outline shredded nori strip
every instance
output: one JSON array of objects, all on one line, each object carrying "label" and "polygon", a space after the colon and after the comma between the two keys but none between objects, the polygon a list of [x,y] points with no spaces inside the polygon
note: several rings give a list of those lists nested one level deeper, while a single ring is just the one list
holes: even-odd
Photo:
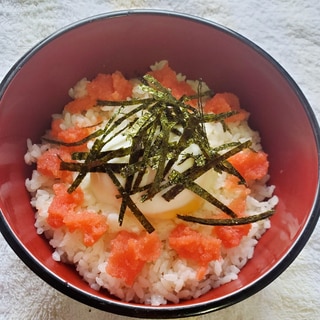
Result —
[{"label": "shredded nori strip", "polygon": [[[233,155],[250,146],[252,142],[249,140],[240,144],[234,148],[227,152],[222,155],[218,155],[214,154],[203,166],[199,167],[192,167],[188,169],[183,173],[183,177],[189,181],[191,180],[195,180],[210,169],[216,169],[218,165],[218,172],[222,168],[219,165]],[[173,186],[170,190],[163,194],[163,198],[164,198],[168,201],[172,200],[177,195],[184,190],[183,179],[179,179],[179,182]]]},{"label": "shredded nori strip", "polygon": [[121,227],[123,221],[123,217],[127,206],[129,207],[135,216],[145,229],[148,233],[152,233],[154,231],[154,227],[152,225],[146,218],[136,205],[132,200],[129,195],[126,191],[122,186],[120,182],[112,171],[107,168],[106,171],[107,175],[108,174],[120,193],[122,200],[122,202],[119,215],[119,223]]},{"label": "shredded nori strip", "polygon": [[[249,217],[239,217],[229,208],[194,181],[209,170],[214,170],[219,173],[224,172],[235,176],[239,179],[239,183],[246,184],[245,180],[235,168],[227,161],[229,157],[251,146],[251,141],[229,143],[213,148],[211,147],[206,133],[205,124],[212,122],[221,122],[224,128],[228,129],[224,121],[238,112],[233,111],[217,114],[205,114],[201,103],[203,98],[212,96],[212,92],[202,92],[202,84],[200,80],[197,94],[176,99],[168,88],[163,87],[159,81],[147,74],[142,78],[140,88],[149,94],[150,98],[121,101],[109,101],[99,100],[95,103],[97,107],[110,106],[119,108],[104,126],[81,140],[71,143],[60,142],[49,138],[43,138],[49,143],[72,147],[81,145],[93,140],[92,148],[86,152],[73,152],[72,157],[72,162],[61,161],[60,169],[79,173],[67,191],[71,193],[77,188],[88,173],[97,172],[108,174],[119,192],[119,196],[122,200],[119,215],[119,222],[121,226],[128,207],[148,233],[154,232],[154,228],[132,200],[130,196],[137,193],[141,194],[141,202],[151,199],[160,192],[166,191],[161,195],[166,201],[170,201],[185,189],[190,190],[231,217],[227,219],[204,219],[192,216],[176,215],[179,219],[190,222],[213,225],[235,225],[249,223],[269,217],[273,211]],[[104,147],[112,140],[123,135],[131,142],[129,146],[105,151]],[[192,159],[193,164],[183,172],[176,171],[173,167],[181,165],[184,161]],[[149,170],[154,170],[154,178],[152,182],[144,185],[142,183],[144,176],[148,174]],[[198,147],[199,155],[184,151],[194,145]],[[187,102],[197,99],[198,108],[191,106]],[[120,176],[125,182],[121,185]]]},{"label": "shredded nori strip", "polygon": [[232,226],[248,224],[252,223],[271,217],[275,212],[275,210],[269,210],[262,213],[254,215],[241,217],[232,218],[220,219],[214,218],[208,219],[197,217],[185,215],[182,215],[178,214],[177,217],[182,220],[189,222],[197,223],[205,225],[218,226]]},{"label": "shredded nori strip", "polygon": [[80,146],[95,138],[101,136],[99,135],[103,134],[103,130],[99,129],[86,137],[78,141],[69,143],[52,139],[51,139],[47,137],[42,137],[43,140],[48,143],[60,145],[69,147]]}]

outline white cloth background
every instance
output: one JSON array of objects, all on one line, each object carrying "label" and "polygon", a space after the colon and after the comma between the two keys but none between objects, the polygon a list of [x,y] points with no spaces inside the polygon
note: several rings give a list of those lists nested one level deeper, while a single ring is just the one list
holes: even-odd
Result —
[{"label": "white cloth background", "polygon": [[[320,0],[274,0],[270,1],[252,0],[123,0],[76,0],[0,0],[0,81],[17,59],[39,41],[53,32],[71,23],[88,16],[116,10],[134,8],[157,8],[188,13],[209,19],[224,25],[240,33],[256,43],[273,56],[291,75],[302,89],[319,119],[320,117]],[[242,302],[223,310],[214,313],[192,318],[198,320],[221,319],[230,319],[263,320],[276,319],[285,320],[290,319],[309,320],[318,319],[320,312],[320,229],[319,224],[307,245],[291,266],[277,279],[270,285],[255,295]],[[107,313],[87,306],[71,299],[58,292],[41,280],[22,263],[0,235],[0,319],[66,319],[89,320],[94,319],[111,320],[123,320],[128,318]]]}]

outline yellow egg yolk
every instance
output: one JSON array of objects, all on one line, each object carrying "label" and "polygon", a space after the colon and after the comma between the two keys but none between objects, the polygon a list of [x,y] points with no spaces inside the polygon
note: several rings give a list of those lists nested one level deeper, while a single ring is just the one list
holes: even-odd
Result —
[{"label": "yellow egg yolk", "polygon": [[[159,192],[150,199],[142,202],[141,197],[144,193],[131,194],[131,198],[135,204],[144,215],[150,218],[163,219],[169,219],[174,217],[178,214],[189,214],[200,208],[204,201],[201,197],[186,189],[181,192],[173,199],[169,201],[165,200],[162,196],[167,190]],[[91,173],[90,178],[90,187],[97,201],[101,203],[108,204],[115,212],[119,212],[122,200],[119,196],[119,192],[109,176],[105,173]],[[105,150],[111,150],[115,148],[125,147],[130,145],[129,140],[124,136],[119,135],[106,144]],[[182,172],[192,167],[194,159],[189,158],[185,160],[181,154],[178,160],[171,169]],[[140,186],[147,185],[153,182],[156,174],[156,170],[149,168],[147,173],[143,177]],[[206,189],[210,182],[210,175],[205,174],[194,181],[202,187]],[[197,145],[192,144],[184,150],[184,154],[199,154],[200,150]],[[126,157],[113,159],[114,162],[127,163],[129,156],[124,156]],[[124,185],[124,180],[120,175],[116,175],[121,184]]]},{"label": "yellow egg yolk", "polygon": [[[138,193],[131,196],[131,198],[142,213],[146,216],[151,218],[168,219],[174,218],[178,214],[187,214],[196,211],[202,205],[204,200],[199,196],[186,189],[181,192],[173,199],[170,201],[165,200],[161,195],[166,191],[156,194],[152,199],[142,202],[141,199],[142,193]],[[91,189],[98,202],[105,203],[111,206],[117,212],[119,212],[122,200],[118,197],[119,193],[116,187],[108,175],[104,173],[91,173],[90,179],[91,179],[90,183]],[[203,186],[208,183],[208,178],[204,175],[196,180],[196,182]]]}]

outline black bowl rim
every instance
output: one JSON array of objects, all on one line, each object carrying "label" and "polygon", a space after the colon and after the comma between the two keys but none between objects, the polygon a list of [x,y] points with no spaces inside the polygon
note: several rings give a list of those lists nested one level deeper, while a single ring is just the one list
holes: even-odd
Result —
[{"label": "black bowl rim", "polygon": [[[69,297],[92,307],[115,314],[138,318],[160,319],[167,318],[182,318],[205,314],[222,309],[237,303],[253,295],[267,286],[289,267],[307,243],[315,228],[320,215],[319,184],[318,181],[317,192],[311,213],[299,238],[295,241],[285,257],[280,261],[266,274],[244,289],[217,300],[190,305],[153,307],[145,305],[139,305],[114,301],[108,301],[90,294],[71,285],[56,275],[47,268],[39,263],[17,238],[4,217],[1,208],[0,230],[6,241],[17,255],[34,273],[51,286]],[[0,100],[12,80],[24,64],[39,50],[58,37],[69,31],[86,24],[99,20],[131,15],[166,15],[192,21],[210,26],[239,40],[261,55],[279,71],[289,84],[299,99],[305,111],[313,131],[318,151],[318,159],[320,154],[320,131],[317,119],[309,103],[298,85],[282,66],[264,50],[247,38],[229,28],[210,20],[189,14],[174,11],[153,9],[131,9],[108,12],[92,16],[67,25],[42,40],[23,55],[11,68],[0,83]],[[318,174],[320,168],[318,165]]]}]

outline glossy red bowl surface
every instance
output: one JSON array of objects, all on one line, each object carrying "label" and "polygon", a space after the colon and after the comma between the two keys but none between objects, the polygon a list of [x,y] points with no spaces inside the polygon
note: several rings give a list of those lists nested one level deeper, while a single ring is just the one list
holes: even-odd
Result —
[{"label": "glossy red bowl surface", "polygon": [[[65,294],[91,306],[114,313],[136,317],[155,318],[178,318],[212,311],[231,305],[252,295],[267,285],[283,272],[297,256],[311,235],[319,216],[319,128],[315,117],[303,94],[285,70],[265,52],[247,39],[230,30],[203,19],[167,12],[141,10],[110,13],[94,17],[74,24],[54,34],[37,45],[15,64],[1,84],[0,93],[0,186],[1,232],[20,258],[37,274],[51,285]],[[181,72],[191,79],[201,78],[216,91],[231,91],[238,95],[243,107],[251,113],[249,124],[260,132],[264,149],[269,154],[271,181],[276,187],[276,193],[280,200],[272,220],[272,227],[261,239],[256,247],[254,256],[241,271],[238,279],[211,291],[198,299],[157,307],[139,305],[121,302],[104,292],[97,292],[91,289],[70,266],[53,261],[52,250],[46,240],[37,234],[34,225],[34,212],[29,203],[30,197],[24,185],[25,179],[31,175],[31,168],[24,164],[27,137],[40,143],[40,137],[50,125],[51,114],[60,112],[69,99],[67,92],[82,77],[92,78],[99,72],[122,71],[126,77],[141,75],[155,62],[166,58],[174,70]]]}]

